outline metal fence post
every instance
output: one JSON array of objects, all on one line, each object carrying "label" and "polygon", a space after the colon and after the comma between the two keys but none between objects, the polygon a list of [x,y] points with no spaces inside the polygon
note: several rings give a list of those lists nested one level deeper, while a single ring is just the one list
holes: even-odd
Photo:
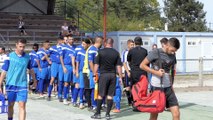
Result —
[{"label": "metal fence post", "polygon": [[199,59],[199,86],[202,87],[203,87],[203,58],[201,56]]}]

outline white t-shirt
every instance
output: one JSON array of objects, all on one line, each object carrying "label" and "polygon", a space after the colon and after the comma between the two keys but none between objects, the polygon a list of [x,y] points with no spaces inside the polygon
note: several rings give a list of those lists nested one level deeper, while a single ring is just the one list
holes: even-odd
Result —
[{"label": "white t-shirt", "polygon": [[68,26],[62,26],[61,29],[65,31],[68,31]]}]

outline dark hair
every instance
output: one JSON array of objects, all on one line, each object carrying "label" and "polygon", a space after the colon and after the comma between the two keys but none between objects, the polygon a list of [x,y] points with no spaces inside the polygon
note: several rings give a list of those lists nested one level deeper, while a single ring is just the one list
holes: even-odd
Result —
[{"label": "dark hair", "polygon": [[25,44],[27,43],[27,40],[22,38],[20,40],[19,38],[16,42],[16,43],[20,43]]},{"label": "dark hair", "polygon": [[177,49],[181,48],[180,47],[180,43],[178,39],[176,38],[171,38],[167,41],[169,42],[171,46],[175,47]]},{"label": "dark hair", "polygon": [[107,44],[113,44],[114,42],[115,41],[111,38],[107,38],[106,41]]},{"label": "dark hair", "polygon": [[0,45],[1,50],[5,51],[5,47],[1,46]]},{"label": "dark hair", "polygon": [[135,37],[134,41],[135,45],[143,45],[142,38],[138,36],[139,37]]},{"label": "dark hair", "polygon": [[39,46],[36,42],[35,44],[34,42],[33,47],[39,47]]},{"label": "dark hair", "polygon": [[160,41],[161,45],[162,43],[165,44],[169,41],[168,40],[167,38],[162,38]]},{"label": "dark hair", "polygon": [[64,36],[60,35],[58,38],[58,40],[63,40],[64,38]]},{"label": "dark hair", "polygon": [[132,43],[133,43],[135,42],[131,39],[130,38],[127,42],[127,44]]},{"label": "dark hair", "polygon": [[85,39],[81,42],[85,42],[87,44],[91,44],[91,40],[89,39]]}]

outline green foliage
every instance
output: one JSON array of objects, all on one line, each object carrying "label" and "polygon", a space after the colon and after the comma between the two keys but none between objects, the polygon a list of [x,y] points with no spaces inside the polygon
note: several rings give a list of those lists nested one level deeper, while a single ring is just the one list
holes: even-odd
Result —
[{"label": "green foliage", "polygon": [[[160,18],[159,3],[155,0],[107,0],[107,31],[118,31],[116,30],[125,31],[131,31],[140,30],[138,31],[147,30],[162,30],[164,24],[161,17]],[[103,30],[103,0],[65,0],[71,5],[67,5],[66,12],[69,13],[65,16],[69,19],[74,19],[76,20],[77,15],[76,10],[78,10],[94,20],[100,25],[99,28],[94,27],[94,30],[98,31]],[[83,17],[78,21],[80,21],[80,25],[82,28],[80,29],[87,29],[85,27],[88,21],[91,21],[86,17],[85,16],[83,21]],[[60,8],[61,10],[57,13],[63,14],[64,12],[63,3],[60,4]],[[62,0],[56,0],[57,2]],[[81,13],[80,16],[82,15]]]},{"label": "green foliage", "polygon": [[164,10],[165,14],[168,19],[169,27],[169,31],[177,31],[184,32],[201,31],[205,31],[207,30],[205,17],[206,13],[206,12],[203,11],[203,4],[196,0],[168,0],[164,2],[165,6]]}]

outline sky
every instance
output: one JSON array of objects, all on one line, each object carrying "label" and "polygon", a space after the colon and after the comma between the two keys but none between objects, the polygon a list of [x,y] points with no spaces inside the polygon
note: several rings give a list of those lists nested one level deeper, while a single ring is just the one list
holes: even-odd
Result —
[{"label": "sky", "polygon": [[[198,0],[198,1],[203,3],[204,5],[204,11],[206,11],[206,17],[207,25],[208,29],[209,27],[212,28],[213,28],[213,14],[212,16],[213,11],[212,7],[213,3],[213,0]],[[163,1],[165,0],[156,0],[160,3],[161,9],[164,5]],[[210,27],[209,23],[211,23],[211,27]],[[163,11],[162,9],[161,11]]]}]

